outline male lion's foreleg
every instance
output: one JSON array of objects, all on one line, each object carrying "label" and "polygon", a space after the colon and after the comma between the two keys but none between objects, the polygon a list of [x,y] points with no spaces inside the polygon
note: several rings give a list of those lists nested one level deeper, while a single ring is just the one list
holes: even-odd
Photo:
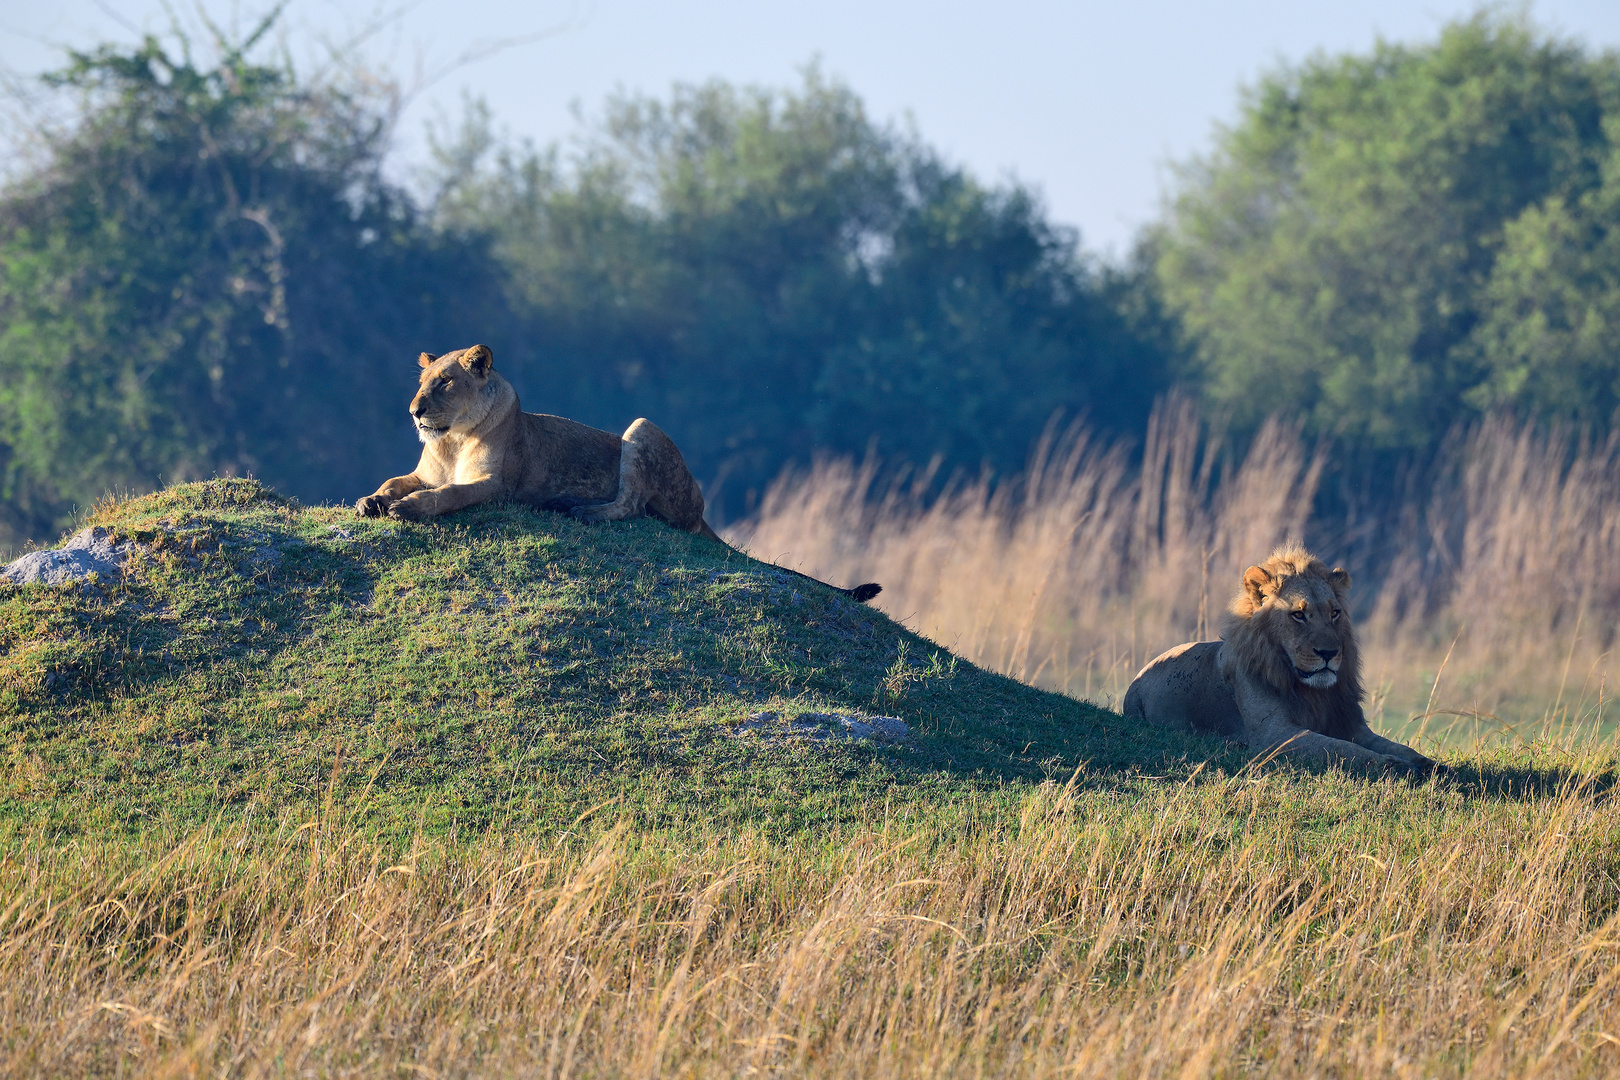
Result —
[{"label": "male lion's foreleg", "polygon": [[1257,738],[1252,735],[1247,741],[1252,749],[1267,755],[1281,755],[1337,763],[1369,765],[1380,768],[1407,768],[1409,763],[1399,758],[1372,750],[1348,741],[1333,738],[1302,728],[1295,728],[1291,733],[1269,732]]},{"label": "male lion's foreleg", "polygon": [[1356,744],[1371,751],[1399,759],[1414,768],[1424,771],[1449,771],[1446,766],[1439,764],[1412,748],[1393,740],[1378,735],[1364,724],[1359,732],[1352,735],[1351,741]]},{"label": "male lion's foreleg", "polygon": [[1286,754],[1290,756],[1337,763],[1366,765],[1381,768],[1413,769],[1418,767],[1408,760],[1345,740],[1328,737],[1301,727],[1290,718],[1287,704],[1272,692],[1256,685],[1252,680],[1240,676],[1234,681],[1233,690],[1242,724],[1244,741],[1255,751],[1269,755]]},{"label": "male lion's foreleg", "polygon": [[360,516],[368,517],[381,516],[386,513],[391,505],[400,499],[424,487],[424,482],[414,473],[389,479],[374,493],[359,500],[354,507]]}]

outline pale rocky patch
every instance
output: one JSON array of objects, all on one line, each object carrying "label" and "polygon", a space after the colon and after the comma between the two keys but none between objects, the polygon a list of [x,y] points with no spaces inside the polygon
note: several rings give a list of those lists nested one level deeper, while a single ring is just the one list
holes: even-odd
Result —
[{"label": "pale rocky patch", "polygon": [[88,527],[73,536],[61,548],[29,552],[0,569],[0,579],[17,584],[42,583],[56,585],[83,582],[93,573],[105,577],[120,573],[124,564],[138,547],[130,540],[119,542],[109,530],[101,527]]},{"label": "pale rocky patch", "polygon": [[898,717],[855,714],[811,712],[782,718],[777,712],[752,713],[736,731],[737,735],[755,735],[807,739],[814,741],[836,740],[900,742],[910,738],[909,726]]}]

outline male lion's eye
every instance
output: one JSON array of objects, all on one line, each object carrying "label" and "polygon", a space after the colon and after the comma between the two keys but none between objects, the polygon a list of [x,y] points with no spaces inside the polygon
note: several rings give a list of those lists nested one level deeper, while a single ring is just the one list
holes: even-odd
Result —
[{"label": "male lion's eye", "polygon": [[1339,618],[1342,612],[1336,609],[1331,612],[1331,619],[1335,622]]},{"label": "male lion's eye", "polygon": [[1296,611],[1292,613],[1292,617],[1297,621],[1302,623],[1306,622],[1307,618],[1306,614],[1301,611]]}]

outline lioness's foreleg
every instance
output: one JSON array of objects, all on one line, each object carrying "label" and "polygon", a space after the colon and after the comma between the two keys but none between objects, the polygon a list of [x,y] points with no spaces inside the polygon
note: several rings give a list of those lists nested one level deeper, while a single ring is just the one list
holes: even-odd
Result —
[{"label": "lioness's foreleg", "polygon": [[706,529],[703,519],[704,505],[700,488],[673,441],[649,420],[640,417],[622,435],[618,490],[615,499],[609,502],[576,507],[570,512],[579,520],[589,522],[616,521],[643,516],[650,511],[660,519],[686,532],[703,533]]},{"label": "lioness's foreleg", "polygon": [[389,507],[400,499],[424,487],[424,481],[414,473],[389,479],[374,493],[359,500],[356,504],[356,511],[361,516],[381,516],[387,512]]},{"label": "lioness's foreleg", "polygon": [[395,519],[416,521],[438,516],[497,498],[500,492],[499,480],[486,476],[465,484],[449,484],[434,488],[422,488],[390,504],[386,512],[388,516]]}]

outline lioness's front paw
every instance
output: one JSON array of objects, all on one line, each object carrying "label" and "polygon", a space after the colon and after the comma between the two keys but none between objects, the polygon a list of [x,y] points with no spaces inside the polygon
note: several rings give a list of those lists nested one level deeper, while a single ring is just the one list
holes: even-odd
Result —
[{"label": "lioness's front paw", "polygon": [[355,505],[355,509],[358,515],[364,517],[380,517],[386,513],[390,504],[386,498],[380,495],[373,494],[362,498]]},{"label": "lioness's front paw", "polygon": [[392,503],[387,509],[387,516],[394,520],[407,521],[420,521],[432,516],[431,512],[422,501],[410,498],[406,498]]}]

